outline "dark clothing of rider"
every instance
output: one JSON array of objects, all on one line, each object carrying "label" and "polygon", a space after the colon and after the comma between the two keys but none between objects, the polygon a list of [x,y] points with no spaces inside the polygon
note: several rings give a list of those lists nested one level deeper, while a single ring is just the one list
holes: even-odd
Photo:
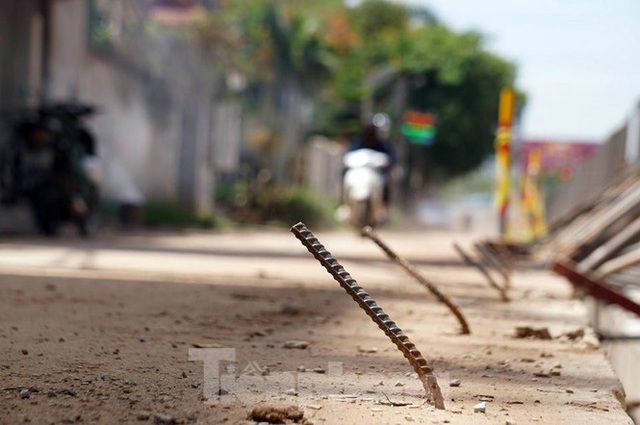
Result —
[{"label": "dark clothing of rider", "polygon": [[395,153],[391,145],[380,137],[379,138],[377,126],[370,124],[363,129],[361,134],[350,142],[347,148],[346,152],[351,152],[356,150],[365,148],[387,154],[390,158],[390,163],[388,169],[390,170],[395,163],[396,158]]}]

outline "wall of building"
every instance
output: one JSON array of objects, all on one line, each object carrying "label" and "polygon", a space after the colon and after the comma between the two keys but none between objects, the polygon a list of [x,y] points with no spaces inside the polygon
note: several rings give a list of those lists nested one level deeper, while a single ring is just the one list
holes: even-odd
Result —
[{"label": "wall of building", "polygon": [[163,78],[153,78],[88,45],[86,0],[68,0],[57,3],[53,13],[51,79],[51,100],[76,99],[99,105],[100,113],[90,119],[90,124],[98,140],[100,157],[103,161],[103,183],[105,196],[118,201],[133,202],[152,199],[179,202],[198,214],[209,214],[212,208],[213,168],[211,162],[211,101],[209,88],[205,82],[193,77],[186,66],[174,66],[166,72]]},{"label": "wall of building", "polygon": [[0,0],[0,51],[0,111],[19,106],[24,106],[37,99],[39,92],[39,81],[40,65],[39,58],[42,26],[38,6],[38,0]]},{"label": "wall of building", "polygon": [[[140,202],[146,198],[171,198],[176,195],[170,180],[174,177],[175,160],[169,151],[164,157],[151,156],[155,139],[152,124],[149,120],[143,90],[136,80],[99,57],[87,55],[83,74],[79,81],[79,98],[99,105],[100,111],[90,122],[99,142],[99,154],[103,161],[104,171],[104,189],[107,196],[126,202]],[[164,170],[163,176],[157,176],[157,170]]]},{"label": "wall of building", "polygon": [[103,162],[103,188],[106,196],[122,201],[141,200],[150,189],[147,177],[148,162],[147,155],[151,134],[145,115],[141,91],[135,81],[116,67],[90,53],[87,38],[87,19],[86,2],[79,0],[59,2],[53,9],[52,18],[52,39],[50,100],[54,102],[75,99],[99,105],[100,113],[89,119],[90,125],[98,141],[98,152]]}]

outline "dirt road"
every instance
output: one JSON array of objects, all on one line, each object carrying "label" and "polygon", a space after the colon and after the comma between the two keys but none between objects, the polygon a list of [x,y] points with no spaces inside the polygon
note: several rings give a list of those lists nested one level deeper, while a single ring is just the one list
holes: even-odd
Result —
[{"label": "dirt road", "polygon": [[[513,302],[503,303],[477,272],[461,265],[451,246],[453,240],[469,244],[471,236],[424,231],[409,233],[381,231],[381,236],[461,306],[473,333],[459,336],[456,320],[401,269],[388,261],[373,243],[347,232],[315,233],[321,241],[397,323],[429,360],[445,393],[446,411],[426,405],[420,382],[398,350],[286,229],[254,230],[229,233],[104,234],[92,242],[77,239],[45,240],[14,236],[0,241],[0,423],[243,423],[254,405],[298,406],[307,420],[315,424],[380,423],[526,424],[530,423],[571,424],[631,423],[620,406],[621,389],[601,350],[588,337],[572,340],[558,335],[585,327],[585,306],[571,299],[568,284],[545,271],[528,267],[514,275]],[[554,340],[515,339],[515,326],[547,327]],[[486,412],[474,412],[474,406],[485,402]]]}]

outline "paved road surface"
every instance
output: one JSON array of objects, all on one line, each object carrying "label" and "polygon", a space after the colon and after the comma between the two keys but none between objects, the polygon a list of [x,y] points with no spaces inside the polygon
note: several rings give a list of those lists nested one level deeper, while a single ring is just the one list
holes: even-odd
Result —
[{"label": "paved road surface", "polygon": [[[253,404],[298,405],[313,423],[443,423],[466,424],[526,423],[573,424],[630,423],[619,405],[620,387],[602,353],[588,337],[572,341],[560,335],[585,326],[585,307],[571,299],[568,284],[542,270],[524,268],[514,276],[513,302],[503,303],[477,272],[461,265],[450,244],[455,240],[468,245],[473,236],[440,232],[380,232],[383,238],[459,304],[471,327],[472,335],[462,337],[452,316],[369,241],[348,232],[315,232],[318,238],[412,339],[434,368],[446,396],[446,412],[424,405],[423,390],[405,360],[375,325],[363,314],[287,229],[252,230],[206,234],[201,232],[118,234],[110,232],[88,241],[73,237],[50,240],[33,237],[0,236],[0,416],[13,424],[29,420],[33,423],[123,423],[143,421],[170,423],[244,422]],[[190,350],[199,347],[232,351],[235,361],[217,372],[219,380],[205,379],[203,364]],[[547,327],[554,340],[522,340],[513,338],[515,326]],[[305,341],[307,348],[285,349],[289,340]],[[223,385],[223,396],[211,395],[212,385]],[[473,407],[484,400],[487,413],[475,413]],[[448,387],[453,378],[462,381],[460,387]]]}]

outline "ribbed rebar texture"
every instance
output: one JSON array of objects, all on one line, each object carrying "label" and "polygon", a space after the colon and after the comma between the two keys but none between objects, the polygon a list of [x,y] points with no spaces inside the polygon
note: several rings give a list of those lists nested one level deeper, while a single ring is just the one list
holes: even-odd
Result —
[{"label": "ribbed rebar texture", "polygon": [[306,227],[302,222],[291,227],[291,231],[352,298],[391,340],[403,354],[418,375],[424,387],[428,402],[440,410],[445,408],[443,397],[436,378],[427,361],[416,347],[365,290],[346,271],[331,254]]},{"label": "ribbed rebar texture", "polygon": [[446,305],[458,320],[461,327],[461,334],[470,334],[470,330],[467,321],[462,313],[449,297],[440,292],[440,291],[435,285],[428,281],[422,276],[418,272],[414,267],[395,253],[389,246],[384,243],[370,226],[365,226],[361,232],[362,235],[369,238],[381,248],[389,258],[401,266],[413,277],[421,284],[427,288],[439,301]]}]

